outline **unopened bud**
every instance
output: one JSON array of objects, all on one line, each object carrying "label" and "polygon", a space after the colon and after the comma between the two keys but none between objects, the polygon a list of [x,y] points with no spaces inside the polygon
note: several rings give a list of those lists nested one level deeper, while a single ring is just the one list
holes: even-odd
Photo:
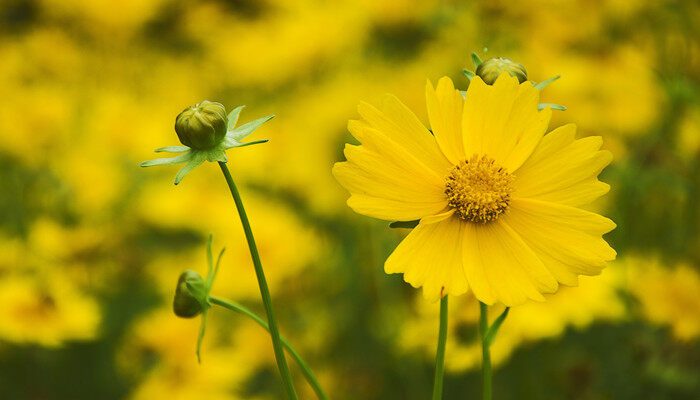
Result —
[{"label": "unopened bud", "polygon": [[222,104],[205,100],[200,103],[186,109],[177,116],[175,124],[175,129],[181,143],[189,147],[200,150],[209,150],[220,144],[226,135],[227,127],[227,118],[225,108]]},{"label": "unopened bud", "polygon": [[511,76],[516,77],[520,83],[522,83],[527,80],[527,73],[524,66],[516,62],[498,57],[500,58],[492,58],[485,61],[478,66],[475,73],[487,84],[492,85],[503,72],[507,72]]},{"label": "unopened bud", "polygon": [[202,312],[202,305],[190,292],[187,285],[187,282],[203,282],[202,277],[197,272],[190,270],[185,270],[179,277],[174,297],[173,308],[174,312],[178,317],[187,318],[193,318]]}]

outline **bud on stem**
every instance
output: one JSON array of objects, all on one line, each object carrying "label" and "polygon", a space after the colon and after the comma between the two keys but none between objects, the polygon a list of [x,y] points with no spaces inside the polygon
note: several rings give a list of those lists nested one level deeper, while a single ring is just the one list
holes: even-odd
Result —
[{"label": "bud on stem", "polygon": [[482,78],[485,83],[492,85],[503,72],[506,72],[510,75],[517,78],[520,83],[522,83],[527,80],[527,73],[524,66],[516,62],[498,57],[500,58],[492,58],[485,61],[478,66],[476,70],[476,75]]},{"label": "bud on stem", "polygon": [[200,103],[186,109],[177,116],[175,124],[175,129],[181,143],[194,149],[201,150],[208,150],[212,149],[221,143],[225,136],[227,131],[227,118],[225,108],[222,104],[205,100]]}]

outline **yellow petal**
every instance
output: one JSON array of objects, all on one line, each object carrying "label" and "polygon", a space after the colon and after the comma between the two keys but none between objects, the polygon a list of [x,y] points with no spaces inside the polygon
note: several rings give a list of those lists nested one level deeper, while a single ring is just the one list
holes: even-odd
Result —
[{"label": "yellow petal", "polygon": [[602,144],[602,137],[590,137],[574,140],[576,125],[570,124],[556,129],[545,136],[531,156],[515,173],[514,196],[535,199],[578,207],[587,204],[606,193],[609,189],[608,185],[597,180],[597,176],[605,166],[611,162],[612,156],[611,152],[599,150]]},{"label": "yellow petal", "polygon": [[555,291],[557,287],[556,281],[535,254],[516,233],[499,219],[492,223],[480,224],[470,223],[465,233],[464,266],[468,281],[474,291],[476,297],[481,301],[488,304],[492,304],[499,301],[508,306],[512,306],[524,303],[528,299],[543,301],[542,293],[550,293]]},{"label": "yellow petal", "polygon": [[[413,113],[394,96],[386,95],[383,100],[381,111],[366,103],[361,103],[358,107],[358,111],[367,124],[378,131],[410,153],[423,164],[443,177],[451,167],[451,163],[447,160],[439,148],[435,139]],[[363,138],[358,138],[364,144]]]},{"label": "yellow petal", "polygon": [[519,84],[517,79],[504,72],[493,85],[486,85],[478,76],[472,79],[466,95],[462,123],[463,140],[466,157],[476,154],[486,154],[495,160],[509,171],[515,171],[530,156],[544,134],[551,117],[551,109],[537,110],[539,99],[539,90],[535,89],[529,81]]},{"label": "yellow petal", "polygon": [[[420,166],[420,164],[411,162],[410,155],[400,153],[401,149],[388,147],[383,154],[378,154],[364,146],[346,145],[345,152],[348,164],[339,163],[334,169],[334,174],[341,184],[352,193],[366,194],[377,197],[412,202],[445,202],[444,182],[426,168]],[[409,161],[404,161],[401,157],[408,157]]]},{"label": "yellow petal", "polygon": [[576,285],[575,275],[597,275],[604,267],[606,261],[614,260],[616,253],[601,236],[615,228],[615,224],[609,219],[594,213],[569,206],[529,199],[513,198],[509,212],[501,218],[512,227],[543,262],[559,281],[568,285]]},{"label": "yellow petal", "polygon": [[411,221],[423,218],[424,216],[437,214],[445,208],[446,203],[429,203],[407,202],[379,198],[361,194],[353,194],[347,201],[348,206],[352,208],[357,213],[380,219],[391,221]]},{"label": "yellow petal", "polygon": [[386,261],[384,270],[388,273],[403,273],[405,281],[416,287],[423,287],[423,293],[426,299],[433,300],[439,299],[441,295],[459,295],[465,293],[468,289],[467,281],[462,266],[462,245],[463,235],[461,231],[464,225],[456,216],[436,223],[426,224],[422,222],[403,240]]},{"label": "yellow petal", "polygon": [[429,80],[426,85],[426,100],[428,113],[432,130],[441,149],[449,161],[455,164],[466,158],[462,141],[462,131],[461,123],[464,100],[460,92],[454,88],[453,82],[447,77],[443,77],[438,82],[437,91],[433,87]]}]

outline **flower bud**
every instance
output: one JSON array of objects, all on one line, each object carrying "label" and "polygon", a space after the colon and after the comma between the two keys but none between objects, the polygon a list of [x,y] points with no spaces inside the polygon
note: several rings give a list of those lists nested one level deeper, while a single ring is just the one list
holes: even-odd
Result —
[{"label": "flower bud", "polygon": [[202,277],[197,272],[190,270],[185,270],[179,277],[174,297],[173,308],[174,312],[178,317],[187,318],[191,318],[196,316],[202,312],[202,307],[200,303],[190,292],[187,285],[187,281],[194,282],[203,282]]},{"label": "flower bud", "polygon": [[213,148],[222,142],[226,134],[227,128],[227,118],[225,108],[222,104],[205,100],[200,103],[186,109],[177,116],[175,124],[175,129],[181,143],[189,147],[200,150],[208,150]]},{"label": "flower bud", "polygon": [[485,61],[478,66],[475,73],[487,84],[492,85],[503,72],[506,72],[510,75],[517,78],[520,83],[522,83],[527,80],[527,73],[523,65],[510,60],[498,57],[500,58],[492,58]]}]

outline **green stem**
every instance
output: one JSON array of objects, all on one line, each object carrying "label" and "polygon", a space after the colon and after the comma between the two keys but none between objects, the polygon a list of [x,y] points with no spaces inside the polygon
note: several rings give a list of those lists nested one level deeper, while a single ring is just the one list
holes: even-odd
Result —
[{"label": "green stem", "polygon": [[483,393],[482,400],[492,400],[492,374],[490,354],[489,344],[487,338],[487,333],[489,329],[488,322],[488,306],[480,301],[480,331],[482,342],[482,377]]},{"label": "green stem", "polygon": [[447,334],[448,320],[448,300],[447,296],[443,296],[440,305],[440,318],[438,339],[438,343],[436,352],[435,371],[432,400],[442,400],[444,368],[445,351]]},{"label": "green stem", "polygon": [[[313,373],[306,363],[288,341],[281,335],[280,340],[287,351],[295,360],[301,369],[304,376],[317,395],[318,398],[322,400],[328,400],[328,398],[321,387]],[[265,321],[253,312],[240,304],[211,296],[209,298],[212,303],[233,311],[240,313],[250,318],[269,332],[269,326]]]},{"label": "green stem", "polygon": [[270,293],[264,274],[257,248],[247,215],[244,208],[242,200],[228,168],[225,163],[219,161],[219,165],[223,173],[235,202],[246,237],[253,262],[258,282],[263,303],[268,319],[269,329],[273,344],[274,352],[287,397],[291,400],[297,400],[290,373],[285,356],[275,316],[273,311]]}]

